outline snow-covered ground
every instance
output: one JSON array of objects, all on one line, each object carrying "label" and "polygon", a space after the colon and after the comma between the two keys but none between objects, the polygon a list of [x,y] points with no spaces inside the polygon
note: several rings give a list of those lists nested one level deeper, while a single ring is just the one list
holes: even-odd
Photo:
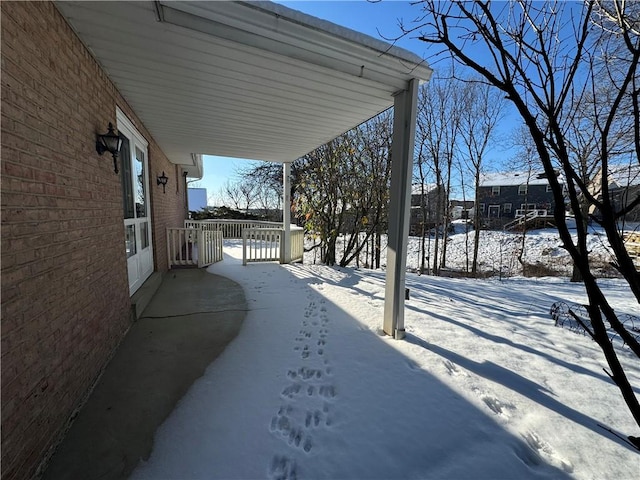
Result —
[{"label": "snow-covered ground", "polygon": [[[598,426],[607,425],[627,435],[640,435],[616,388],[604,372],[605,363],[597,346],[588,338],[554,326],[548,312],[553,301],[585,302],[583,287],[558,278],[472,280],[406,275],[412,298],[406,303],[406,340],[400,341],[376,334],[382,322],[384,295],[384,272],[310,265],[240,264],[238,244],[225,246],[225,260],[208,269],[237,281],[244,288],[250,309],[240,334],[198,380],[157,432],[153,453],[133,474],[132,479],[376,479],[514,479],[533,478],[638,479],[640,471],[640,453]],[[638,314],[638,304],[620,280],[606,280],[602,282],[617,312]],[[631,383],[640,395],[640,364],[629,352],[621,349],[621,360],[628,369]]]},{"label": "snow-covered ground", "polygon": [[[518,260],[519,252],[523,252],[522,259],[527,264],[530,276],[537,276],[541,273],[551,275],[570,276],[572,271],[572,261],[567,251],[561,247],[561,243],[557,230],[552,228],[527,231],[523,242],[523,233],[485,230],[481,230],[478,257],[478,271],[486,275],[509,277],[523,274],[522,266]],[[466,234],[464,221],[453,222],[454,232],[447,238],[446,268],[457,271],[470,271],[472,262],[475,231],[471,230]],[[587,245],[594,270],[601,276],[613,276],[615,272],[609,263],[613,259],[606,236],[600,228],[590,227]],[[408,271],[418,271],[421,264],[421,239],[417,237],[409,237],[407,261]],[[435,248],[435,240],[433,236],[425,241],[425,266],[432,267]],[[320,263],[319,250],[305,253],[305,263]],[[381,265],[386,264],[386,236],[382,236]],[[360,266],[367,266],[367,251],[363,250],[360,256]],[[341,237],[337,243],[338,260],[342,254],[343,241]],[[442,256],[442,240],[440,239],[438,258]],[[314,243],[308,242],[307,248]]]}]

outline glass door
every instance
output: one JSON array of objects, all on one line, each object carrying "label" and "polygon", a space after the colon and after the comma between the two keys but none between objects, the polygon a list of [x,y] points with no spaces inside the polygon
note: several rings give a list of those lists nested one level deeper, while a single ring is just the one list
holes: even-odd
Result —
[{"label": "glass door", "polygon": [[153,272],[153,261],[150,212],[147,143],[123,115],[118,115],[118,130],[123,139],[120,158],[125,238],[125,249],[127,260],[130,294],[134,293]]}]

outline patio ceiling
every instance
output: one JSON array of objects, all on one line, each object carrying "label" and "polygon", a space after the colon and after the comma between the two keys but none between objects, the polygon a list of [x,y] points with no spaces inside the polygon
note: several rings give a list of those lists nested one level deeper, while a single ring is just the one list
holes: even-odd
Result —
[{"label": "patio ceiling", "polygon": [[361,34],[269,2],[60,2],[55,4],[103,68],[172,162],[182,165],[194,178],[202,175],[198,154],[204,154],[282,162],[291,162],[393,105],[393,94],[406,89],[411,78],[428,80],[432,70],[414,54]]}]

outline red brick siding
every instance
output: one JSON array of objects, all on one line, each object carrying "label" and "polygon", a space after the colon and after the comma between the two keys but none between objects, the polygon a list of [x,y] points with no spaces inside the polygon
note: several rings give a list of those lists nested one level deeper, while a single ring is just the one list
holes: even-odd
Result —
[{"label": "red brick siding", "polygon": [[109,121],[115,122],[116,105],[124,110],[149,142],[156,264],[159,270],[166,270],[164,227],[183,224],[185,203],[169,184],[165,196],[154,178],[164,169],[172,182],[173,167],[51,2],[1,2],[2,41],[1,56],[1,176],[1,258],[2,480],[31,478],[48,449],[55,443],[73,410],[77,407],[130,325],[130,304],[126,267],[120,179],[108,154],[99,157],[95,150],[95,132],[104,132]]},{"label": "red brick siding", "polygon": [[[149,159],[153,162],[150,166],[150,187],[152,211],[154,254],[154,262],[156,271],[166,271],[168,267],[166,236],[166,227],[184,227],[184,220],[188,215],[185,194],[185,181],[181,175],[180,168],[168,162],[166,158],[157,145],[149,145]],[[162,185],[157,185],[157,177],[162,175],[163,170],[168,179],[164,194]]]}]

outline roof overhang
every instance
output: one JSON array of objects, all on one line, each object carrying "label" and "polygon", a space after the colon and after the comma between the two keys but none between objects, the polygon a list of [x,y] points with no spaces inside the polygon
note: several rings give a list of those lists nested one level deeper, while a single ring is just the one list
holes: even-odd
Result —
[{"label": "roof overhang", "polygon": [[106,72],[170,160],[196,178],[202,175],[201,154],[282,162],[290,162],[392,106],[394,94],[405,89],[411,79],[429,80],[432,71],[426,63],[414,54],[372,38],[270,2],[79,2],[57,1],[58,8]]}]

